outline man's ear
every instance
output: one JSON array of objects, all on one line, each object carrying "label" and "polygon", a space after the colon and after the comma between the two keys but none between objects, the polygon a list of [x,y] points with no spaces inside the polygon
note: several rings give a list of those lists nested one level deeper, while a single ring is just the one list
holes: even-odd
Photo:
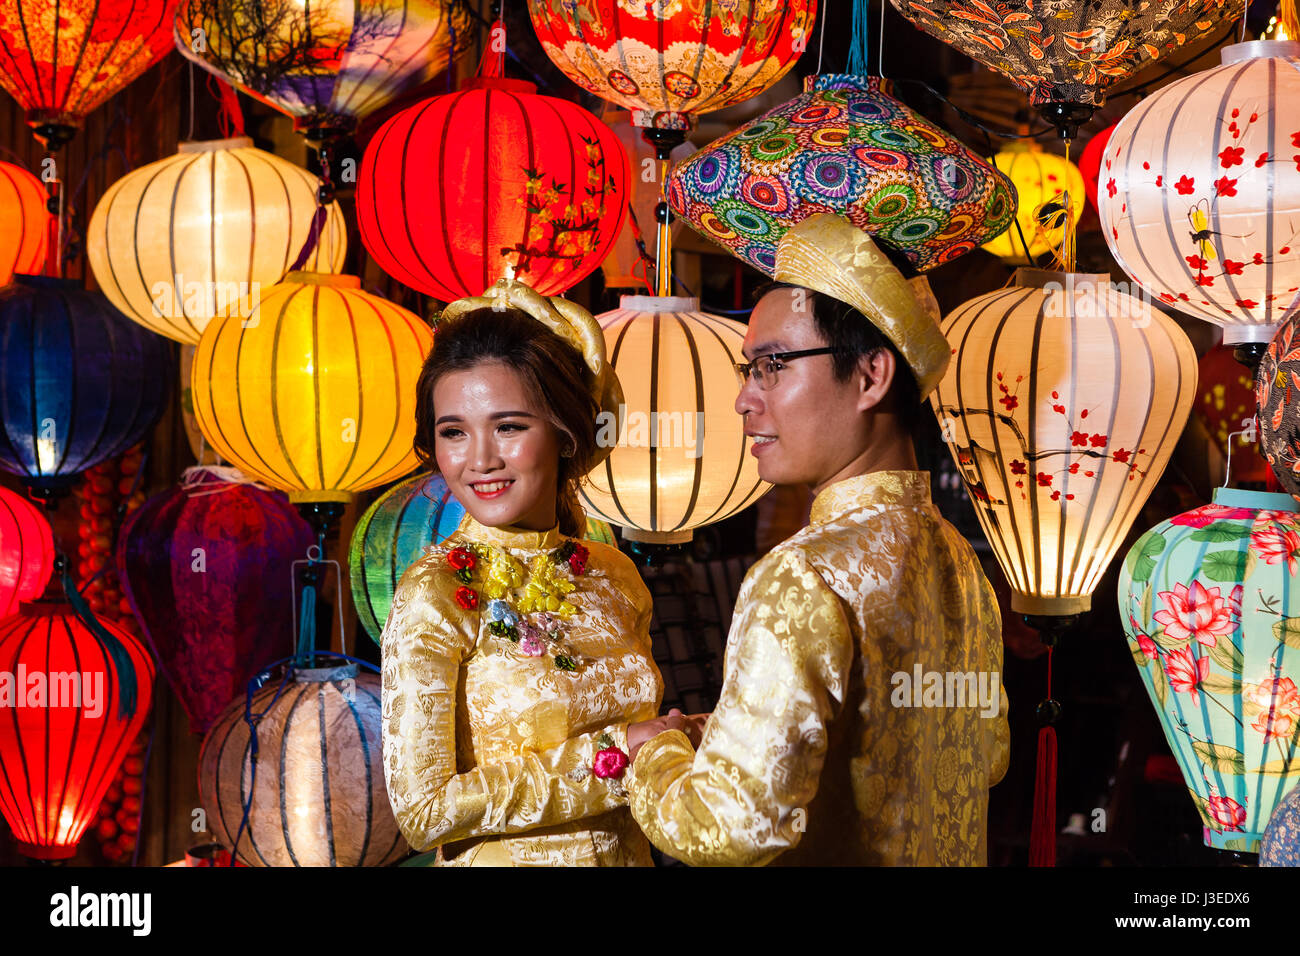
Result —
[{"label": "man's ear", "polygon": [[878,407],[884,402],[890,391],[897,369],[897,362],[893,353],[887,348],[881,348],[862,357],[859,361],[857,378],[858,384],[858,396],[857,411],[864,412]]}]

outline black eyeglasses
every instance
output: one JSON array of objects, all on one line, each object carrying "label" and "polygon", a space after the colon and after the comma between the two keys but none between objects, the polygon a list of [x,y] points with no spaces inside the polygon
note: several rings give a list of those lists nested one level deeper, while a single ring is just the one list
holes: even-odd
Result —
[{"label": "black eyeglasses", "polygon": [[850,351],[844,348],[825,347],[813,349],[773,353],[756,357],[753,361],[733,364],[742,389],[752,374],[761,390],[769,390],[776,385],[779,371],[785,367],[783,363],[798,358],[826,354],[844,354]]}]

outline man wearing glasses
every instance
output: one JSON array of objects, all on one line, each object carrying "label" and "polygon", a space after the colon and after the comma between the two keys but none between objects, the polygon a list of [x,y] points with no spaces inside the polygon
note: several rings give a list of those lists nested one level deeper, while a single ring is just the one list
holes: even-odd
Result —
[{"label": "man wearing glasses", "polygon": [[996,599],[969,544],[930,504],[928,473],[918,471],[911,435],[925,399],[944,374],[952,350],[903,277],[863,231],[831,214],[808,217],[781,239],[776,258],[777,287],[758,301],[746,336],[736,409],[744,418],[762,479],[778,484],[808,483],[815,491],[809,525],[761,558],[745,577],[729,637],[722,693],[696,752],[680,730],[658,734],[635,751],[628,786],[633,814],[652,842],[666,853],[693,865],[830,864],[889,865],[981,865],[986,862],[988,789],[1005,774],[1008,751],[1005,693],[1001,691],[1001,624]]}]

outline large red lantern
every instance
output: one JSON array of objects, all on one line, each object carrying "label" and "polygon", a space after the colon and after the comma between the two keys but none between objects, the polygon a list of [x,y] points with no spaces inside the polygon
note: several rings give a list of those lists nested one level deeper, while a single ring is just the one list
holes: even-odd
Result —
[{"label": "large red lantern", "polygon": [[425,100],[393,116],[377,133],[366,150],[359,170],[356,199],[362,241],[381,268],[404,284],[443,301],[479,295],[512,267],[516,276],[543,295],[559,295],[599,267],[618,236],[626,210],[630,171],[625,151],[610,127],[572,102],[536,94],[534,84],[502,77],[499,56],[488,55],[479,74],[459,92]]},{"label": "large red lantern", "polygon": [[52,533],[49,523],[42,511],[21,495],[0,487],[0,618],[7,617],[17,611],[19,601],[33,601],[43,593],[53,568],[54,552]]},{"label": "large red lantern", "polygon": [[46,207],[46,193],[39,180],[27,170],[13,164],[0,162],[0,286],[8,284],[15,273],[28,274],[40,274],[45,263],[49,236],[50,215]]},{"label": "large red lantern", "polygon": [[[95,635],[64,601],[41,601],[20,605],[18,613],[0,624],[0,811],[11,827],[21,853],[35,859],[66,859],[75,855],[77,843],[89,825],[128,748],[146,721],[151,701],[155,666],[141,642],[108,620],[99,621],[117,648]],[[121,707],[124,683],[113,650],[130,661],[135,673],[125,676],[135,687],[135,708],[124,714]]]}]

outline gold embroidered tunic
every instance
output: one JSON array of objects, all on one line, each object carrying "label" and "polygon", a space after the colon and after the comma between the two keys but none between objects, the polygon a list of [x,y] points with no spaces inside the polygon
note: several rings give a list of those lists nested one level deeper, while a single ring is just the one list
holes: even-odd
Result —
[{"label": "gold embroidered tunic", "polygon": [[577,587],[563,598],[577,609],[564,623],[567,645],[583,659],[575,672],[558,669],[550,654],[529,658],[515,642],[489,632],[488,595],[483,592],[488,562],[480,559],[470,586],[479,594],[478,607],[467,611],[454,598],[462,584],[445,558],[449,550],[472,543],[506,551],[527,569],[533,557],[549,554],[565,541],[557,527],[543,533],[481,526],[467,514],[456,532],[407,570],[399,583],[383,633],[383,755],[388,792],[400,830],[414,850],[439,849],[433,865],[651,865],[649,846],[629,816],[622,780],[590,774],[602,732],[627,753],[627,724],[656,716],[662,698],[663,682],[650,653],[651,598],[633,563],[615,548],[589,540],[586,571],[579,576],[562,571]]},{"label": "gold embroidered tunic", "polygon": [[[1001,688],[1001,619],[994,594],[970,546],[930,502],[928,472],[884,471],[849,478],[825,488],[813,501],[809,525],[756,562],[743,583],[728,640],[722,693],[696,753],[680,731],[659,734],[639,749],[628,783],[633,815],[655,846],[692,865],[825,864],[894,865],[984,865],[988,789],[1005,774],[1008,756],[1007,699]],[[981,706],[893,706],[895,696],[910,705],[922,700],[896,694],[898,672],[912,676],[929,672],[998,674],[995,716],[983,716]]]}]

